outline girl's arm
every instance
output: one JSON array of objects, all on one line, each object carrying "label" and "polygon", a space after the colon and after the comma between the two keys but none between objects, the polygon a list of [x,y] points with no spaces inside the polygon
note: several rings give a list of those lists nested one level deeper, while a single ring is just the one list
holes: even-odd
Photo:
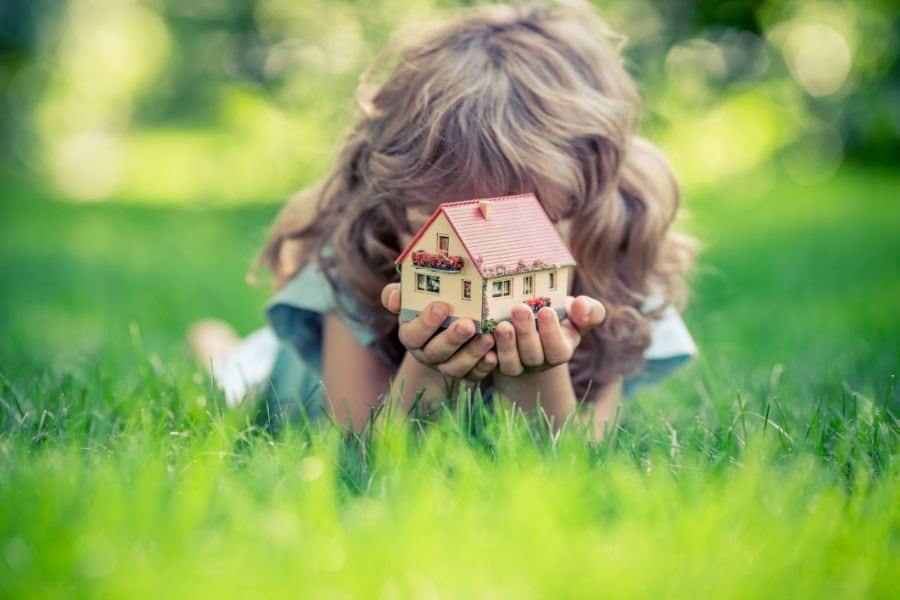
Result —
[{"label": "girl's arm", "polygon": [[589,424],[590,430],[595,440],[601,440],[606,432],[615,427],[618,416],[618,409],[621,403],[622,395],[622,381],[620,377],[617,381],[608,384],[598,389],[582,408],[581,418],[590,419]]},{"label": "girl's arm", "polygon": [[506,399],[526,411],[536,409],[538,402],[556,430],[578,409],[577,420],[586,426],[592,439],[600,441],[610,427],[614,426],[621,397],[621,381],[613,382],[596,390],[579,406],[582,399],[575,396],[572,386],[567,365],[560,365],[541,372],[523,374],[517,377],[511,377],[496,373],[495,378],[497,388]]},{"label": "girl's arm", "polygon": [[[451,393],[455,394],[463,382],[480,380],[493,370],[497,363],[496,353],[490,352],[495,340],[489,335],[474,336],[474,323],[462,319],[446,330],[438,332],[449,308],[441,303],[434,303],[438,311],[429,310],[413,321],[402,325],[400,331],[401,342],[409,349],[396,375],[373,350],[360,344],[344,322],[334,314],[326,315],[323,328],[323,379],[327,400],[327,408],[338,423],[358,431],[366,424],[372,409],[381,405],[387,391],[400,402],[397,408],[405,414],[411,409],[419,392],[423,390],[424,410],[428,411]],[[393,387],[388,391],[388,383],[393,376]]]},{"label": "girl's arm", "polygon": [[355,431],[359,431],[367,422],[371,410],[381,403],[387,384],[393,372],[380,358],[373,349],[360,344],[345,323],[336,314],[327,314],[324,320],[322,349],[323,371],[323,381],[326,397],[326,408],[340,426],[352,426]]},{"label": "girl's arm", "polygon": [[497,372],[494,379],[497,391],[505,398],[523,410],[530,411],[537,409],[538,403],[557,430],[576,409],[577,401],[571,381],[567,364],[562,364],[540,372],[526,373],[513,377]]}]

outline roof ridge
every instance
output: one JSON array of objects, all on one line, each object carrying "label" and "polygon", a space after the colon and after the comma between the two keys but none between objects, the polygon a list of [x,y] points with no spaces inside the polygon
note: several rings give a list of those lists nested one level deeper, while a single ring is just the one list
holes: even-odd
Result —
[{"label": "roof ridge", "polygon": [[520,198],[530,196],[537,197],[533,192],[524,192],[524,193],[509,195],[488,197],[450,202],[442,203],[439,208],[460,206],[472,204],[476,204],[482,201],[496,201]]}]

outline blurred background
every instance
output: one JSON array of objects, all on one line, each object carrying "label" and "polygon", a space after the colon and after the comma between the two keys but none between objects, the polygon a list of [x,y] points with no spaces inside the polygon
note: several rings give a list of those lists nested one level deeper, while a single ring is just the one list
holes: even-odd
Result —
[{"label": "blurred background", "polygon": [[[394,30],[466,2],[427,0],[0,0],[0,161],[7,172],[44,182],[55,194],[72,201],[202,204],[278,202],[292,191],[321,177],[329,164],[353,106],[353,95],[359,75]],[[761,186],[777,175],[805,185],[829,180],[846,160],[891,166],[900,154],[900,36],[897,3],[868,0],[677,0],[666,2],[627,0],[597,3],[614,28],[627,34],[626,58],[644,90],[644,133],[665,148],[689,190],[716,185],[749,171]]]},{"label": "blurred background", "polygon": [[[190,371],[184,333],[193,321],[208,316],[223,318],[245,334],[262,325],[270,286],[246,286],[244,278],[284,197],[324,176],[351,118],[358,77],[394,31],[465,3],[435,0],[0,0],[0,373],[24,388],[49,385],[47,371],[101,373],[122,387],[149,355],[156,374]],[[684,184],[685,228],[704,244],[685,318],[702,351],[689,372],[650,394],[653,412],[659,395],[681,398],[686,405],[738,390],[758,392],[762,408],[778,382],[803,411],[825,396],[841,403],[845,384],[878,395],[898,367],[900,328],[896,307],[900,291],[900,172],[900,19],[897,4],[862,0],[674,0],[666,2],[622,0],[598,3],[602,14],[630,40],[624,53],[644,95],[643,134],[665,149]]]}]

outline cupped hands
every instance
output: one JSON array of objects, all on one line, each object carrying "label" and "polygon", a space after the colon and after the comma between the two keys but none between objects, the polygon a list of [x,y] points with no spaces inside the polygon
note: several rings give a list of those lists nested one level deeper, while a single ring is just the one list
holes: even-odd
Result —
[{"label": "cupped hands", "polygon": [[[544,307],[535,315],[530,308],[523,304],[512,309],[512,320],[498,323],[493,334],[476,334],[475,322],[467,318],[459,318],[442,331],[442,325],[450,313],[451,308],[446,302],[436,301],[428,305],[424,311],[410,321],[400,323],[398,336],[401,342],[417,361],[448,376],[478,382],[496,369],[505,375],[515,377],[527,372],[538,372],[569,362],[584,335],[605,321],[606,309],[601,302],[587,296],[567,297],[566,318],[561,321],[553,309]],[[400,314],[401,296],[399,284],[391,283],[383,288],[381,298],[383,306],[394,314]]]}]

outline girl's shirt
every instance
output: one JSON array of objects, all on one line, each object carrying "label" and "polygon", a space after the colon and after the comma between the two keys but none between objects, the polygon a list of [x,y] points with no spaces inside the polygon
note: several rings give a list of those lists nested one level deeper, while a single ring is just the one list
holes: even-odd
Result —
[{"label": "girl's shirt", "polygon": [[[260,373],[268,373],[262,380],[266,392],[272,393],[285,404],[299,402],[309,419],[323,413],[321,386],[323,325],[325,315],[333,312],[341,318],[361,345],[372,346],[375,341],[374,333],[342,310],[341,305],[352,309],[353,305],[349,298],[342,298],[339,304],[330,285],[316,264],[310,263],[287,283],[269,303],[267,311],[270,327],[250,335],[232,355],[214,366],[214,375],[225,392],[228,403],[232,406],[260,385]],[[624,383],[624,393],[627,397],[640,389],[658,382],[691,360],[697,353],[697,348],[677,310],[671,305],[653,322],[651,343],[644,355],[646,362],[641,372]],[[658,307],[658,300],[655,306],[649,301],[644,308],[648,311]]]}]

